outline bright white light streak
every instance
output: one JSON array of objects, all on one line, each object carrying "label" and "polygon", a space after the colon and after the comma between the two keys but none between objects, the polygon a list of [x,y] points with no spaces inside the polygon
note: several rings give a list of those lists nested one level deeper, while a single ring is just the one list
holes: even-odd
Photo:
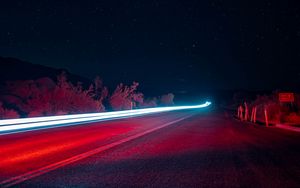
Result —
[{"label": "bright white light streak", "polygon": [[92,113],[81,114],[71,115],[66,115],[52,116],[42,117],[24,118],[14,119],[0,120],[0,126],[7,125],[19,124],[30,123],[40,122],[49,121],[62,120],[67,119],[71,119],[80,118],[97,116],[108,115],[118,114],[127,113],[133,110],[125,110],[123,111],[110,112]]},{"label": "bright white light streak", "polygon": [[[99,113],[74,115],[64,116],[65,120],[60,116],[44,117],[51,121],[48,121],[40,118],[35,122],[32,121],[33,118],[28,118],[30,123],[23,123],[27,121],[23,121],[21,124],[13,123],[9,126],[0,126],[0,134],[6,134],[10,132],[14,132],[24,130],[47,128],[51,128],[51,126],[59,127],[68,126],[71,124],[85,123],[93,121],[105,120],[109,120],[119,118],[123,118],[132,116],[143,115],[154,113],[170,111],[178,110],[191,109],[203,108],[209,106],[212,102],[207,102],[201,105],[189,106],[166,107],[151,108],[134,110],[130,110],[114,112]],[[0,125],[2,125],[2,121],[6,121],[1,119]],[[15,119],[18,120],[20,119]]]}]

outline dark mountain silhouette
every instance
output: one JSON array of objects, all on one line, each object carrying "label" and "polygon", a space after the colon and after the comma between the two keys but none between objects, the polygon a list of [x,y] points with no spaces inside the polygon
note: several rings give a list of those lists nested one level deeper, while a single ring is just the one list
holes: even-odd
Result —
[{"label": "dark mountain silhouette", "polygon": [[31,63],[14,58],[8,57],[1,57],[0,55],[0,67],[1,65],[0,74],[0,83],[1,85],[5,84],[6,81],[25,80],[34,80],[45,77],[48,77],[55,81],[56,81],[57,75],[62,74],[60,73],[65,72],[69,81],[76,85],[77,82],[81,82],[84,87],[88,87],[91,82],[92,81],[88,79],[71,73],[68,70],[64,69],[59,69],[45,66]]}]

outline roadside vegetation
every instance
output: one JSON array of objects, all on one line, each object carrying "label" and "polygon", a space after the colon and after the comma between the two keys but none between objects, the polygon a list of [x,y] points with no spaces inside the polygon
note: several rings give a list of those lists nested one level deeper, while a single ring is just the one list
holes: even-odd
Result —
[{"label": "roadside vegetation", "polygon": [[[257,122],[261,122],[265,123],[266,119],[265,116],[265,112],[267,113],[269,124],[285,123],[292,124],[296,124],[300,125],[300,94],[295,94],[295,101],[288,103],[281,103],[278,98],[279,92],[275,90],[272,94],[268,95],[257,95],[256,98],[252,99],[249,97],[244,97],[244,99],[240,98],[235,95],[234,99],[235,103],[236,109],[240,108],[243,114],[243,120],[251,121],[252,114],[255,109],[256,118],[255,116]],[[246,112],[249,114],[245,116]]]},{"label": "roadside vegetation", "polygon": [[98,76],[88,88],[84,88],[80,82],[76,84],[69,82],[65,73],[61,73],[55,81],[47,77],[33,80],[7,81],[0,94],[0,119],[24,117],[33,117],[55,115],[60,115],[82,113],[102,112],[112,110],[124,110],[138,108],[173,105],[174,95],[170,93],[156,98],[145,98],[143,93],[139,92],[138,89],[139,83],[134,81],[131,85],[127,85],[120,83],[111,93]]}]

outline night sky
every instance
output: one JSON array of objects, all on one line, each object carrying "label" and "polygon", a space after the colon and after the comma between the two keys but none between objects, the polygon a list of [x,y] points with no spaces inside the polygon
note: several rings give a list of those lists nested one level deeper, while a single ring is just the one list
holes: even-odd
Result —
[{"label": "night sky", "polygon": [[197,91],[243,89],[253,90],[270,89],[295,89],[300,83],[300,1],[268,1],[264,0],[254,1],[240,1],[161,0],[85,1],[46,0],[34,1],[16,1],[10,0],[1,2],[0,11],[0,56],[17,58],[39,64],[60,68],[65,68],[74,73],[90,78],[99,74],[108,85],[112,85],[122,82],[129,83],[134,80],[138,81],[146,92],[160,92],[191,93]]}]

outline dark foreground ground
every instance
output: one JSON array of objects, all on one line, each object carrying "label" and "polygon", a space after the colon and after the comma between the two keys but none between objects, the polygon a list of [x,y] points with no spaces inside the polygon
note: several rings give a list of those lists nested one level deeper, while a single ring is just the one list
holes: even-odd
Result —
[{"label": "dark foreground ground", "polygon": [[211,112],[207,113],[194,111],[181,111],[149,116],[119,120],[106,123],[95,123],[89,125],[47,130],[11,135],[1,136],[0,145],[1,152],[0,183],[12,178],[35,170],[108,144],[145,131],[180,118],[186,118],[181,121],[172,124],[148,134],[82,159],[69,164],[63,165],[46,173],[41,173],[18,183],[15,187],[273,187],[300,187],[300,134],[272,127],[268,128],[242,123],[225,116],[221,113]]}]

